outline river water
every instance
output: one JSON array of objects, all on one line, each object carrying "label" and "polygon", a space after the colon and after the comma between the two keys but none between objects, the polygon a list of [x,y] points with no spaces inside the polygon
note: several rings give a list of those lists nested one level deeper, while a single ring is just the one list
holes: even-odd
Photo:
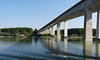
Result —
[{"label": "river water", "polygon": [[46,60],[44,59],[48,60],[46,59],[51,60],[100,60],[100,43],[99,41],[93,42],[85,42],[81,40],[83,39],[64,39],[48,38],[40,38],[36,37],[28,38],[23,38],[7,37],[0,37],[0,60]]}]

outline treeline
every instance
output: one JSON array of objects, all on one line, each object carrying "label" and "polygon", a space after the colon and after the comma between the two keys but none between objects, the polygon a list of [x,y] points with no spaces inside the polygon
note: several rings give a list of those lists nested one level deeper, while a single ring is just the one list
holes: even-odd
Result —
[{"label": "treeline", "polygon": [[31,36],[33,33],[33,29],[31,28],[21,27],[23,28],[17,27],[19,28],[6,28],[0,29],[0,36]]},{"label": "treeline", "polygon": [[[84,29],[82,28],[71,28],[73,29],[68,29],[68,36],[73,37],[82,37],[84,32]],[[33,32],[33,36],[51,36],[51,34],[38,34],[38,30],[36,28]],[[91,30],[93,31],[93,36],[96,36],[96,29]],[[64,36],[64,30],[61,30],[60,34],[61,32],[61,36]],[[57,35],[57,30],[55,30],[55,34]]]},{"label": "treeline", "polygon": [[[83,32],[84,32],[83,28],[74,28],[72,29],[68,29],[68,36],[74,36],[72,37],[79,36],[79,37],[83,36]],[[91,30],[93,31],[93,36],[96,36],[96,29]],[[64,36],[64,30],[61,30],[61,36]],[[55,31],[55,34],[57,34],[57,31]]]}]

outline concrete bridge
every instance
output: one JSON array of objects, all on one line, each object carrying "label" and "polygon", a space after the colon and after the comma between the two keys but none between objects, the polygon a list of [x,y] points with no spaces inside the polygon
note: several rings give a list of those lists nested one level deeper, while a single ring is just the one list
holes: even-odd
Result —
[{"label": "concrete bridge", "polygon": [[66,38],[68,33],[67,32],[68,29],[67,28],[67,22],[68,20],[82,16],[84,16],[84,31],[83,36],[84,34],[83,39],[86,41],[92,41],[93,40],[92,37],[92,13],[97,12],[97,25],[96,34],[96,38],[100,39],[100,0],[82,0],[67,10],[57,17],[47,24],[40,29],[38,33],[41,34],[48,34],[55,35],[54,31],[54,27],[57,23],[57,38],[61,38],[60,31],[60,23],[63,22],[64,22],[64,35]]}]

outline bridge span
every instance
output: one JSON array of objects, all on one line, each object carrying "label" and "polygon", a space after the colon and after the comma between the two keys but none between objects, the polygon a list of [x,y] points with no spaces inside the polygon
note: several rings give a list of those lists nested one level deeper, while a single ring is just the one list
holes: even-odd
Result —
[{"label": "bridge span", "polygon": [[92,13],[97,12],[97,23],[96,34],[96,38],[100,39],[100,0],[82,0],[67,10],[57,17],[47,24],[40,29],[39,28],[39,32],[37,33],[42,34],[48,34],[55,35],[54,31],[54,27],[57,23],[57,38],[61,38],[60,31],[60,23],[63,22],[64,22],[64,37],[67,37],[68,36],[68,32],[66,31],[68,31],[67,26],[67,22],[68,20],[82,16],[84,16],[84,31],[83,36],[84,34],[83,39],[86,41],[92,41],[93,40],[92,37]]}]

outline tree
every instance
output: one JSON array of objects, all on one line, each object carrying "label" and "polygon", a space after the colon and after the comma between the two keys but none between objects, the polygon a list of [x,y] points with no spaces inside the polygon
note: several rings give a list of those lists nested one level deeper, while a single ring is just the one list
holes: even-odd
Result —
[{"label": "tree", "polygon": [[33,33],[33,37],[34,36],[38,34],[38,30],[36,29],[34,29]]}]

